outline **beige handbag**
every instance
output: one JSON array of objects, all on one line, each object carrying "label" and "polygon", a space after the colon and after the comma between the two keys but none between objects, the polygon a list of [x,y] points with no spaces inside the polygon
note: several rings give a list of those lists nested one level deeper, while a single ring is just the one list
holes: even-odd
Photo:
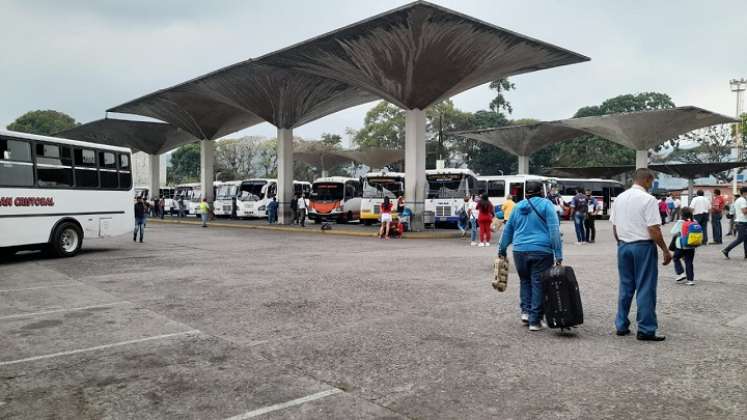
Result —
[{"label": "beige handbag", "polygon": [[507,257],[499,256],[495,258],[494,265],[494,280],[491,286],[499,292],[505,291],[507,287],[508,274],[509,270],[509,265]]}]

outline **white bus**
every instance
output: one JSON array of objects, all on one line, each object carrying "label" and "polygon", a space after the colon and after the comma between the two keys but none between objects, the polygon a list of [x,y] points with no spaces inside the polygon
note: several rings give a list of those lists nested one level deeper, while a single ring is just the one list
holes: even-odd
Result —
[{"label": "white bus", "polygon": [[[242,218],[267,218],[267,206],[273,197],[277,195],[277,179],[254,178],[241,182],[237,200],[237,217]],[[293,181],[294,189],[294,194],[303,194],[307,197],[311,191],[311,183],[303,181]]]},{"label": "white bus", "polygon": [[217,188],[215,196],[214,207],[214,213],[216,217],[230,216],[234,213],[234,208],[237,204],[236,201],[239,196],[241,181],[225,181]]},{"label": "white bus", "polygon": [[[189,202],[185,204],[187,204],[187,213],[191,216],[200,217],[199,206],[204,196],[203,192],[201,189],[201,184],[197,184],[191,191],[190,198]],[[222,181],[213,181],[213,197],[215,197],[217,189],[222,185]]]},{"label": "white bus", "polygon": [[156,197],[151,196],[149,187],[139,186],[135,186],[134,191],[135,198],[139,197],[148,202],[154,205],[156,198],[164,197],[164,212],[172,215],[178,211],[178,208],[176,202],[176,187],[161,186],[159,190],[159,195]]},{"label": "white bus", "polygon": [[[593,197],[603,204],[601,211],[595,212],[599,215],[607,216],[612,203],[618,195],[625,191],[625,186],[621,182],[609,179],[591,178],[557,178],[557,189],[562,198],[565,203],[569,204],[578,191],[591,190]],[[563,217],[568,217],[569,207]]]},{"label": "white bus", "polygon": [[[385,197],[389,197],[395,211],[397,197],[404,195],[404,190],[405,174],[397,172],[370,172],[362,177],[363,185],[363,189],[361,202],[360,219],[363,224],[369,225],[378,221],[380,216],[380,207]],[[396,217],[396,213],[393,210],[393,216]]]},{"label": "white bus", "polygon": [[200,183],[187,183],[185,184],[180,184],[175,186],[173,203],[176,213],[180,212],[179,211],[180,201],[184,206],[184,215],[188,214],[189,204],[192,198],[195,189],[200,190]]},{"label": "white bus", "polygon": [[79,251],[84,238],[99,238],[131,233],[134,227],[134,194],[131,169],[131,153],[129,149],[64,139],[0,130],[0,233],[0,250],[9,254],[23,249],[46,248],[54,255],[61,257],[75,256]]},{"label": "white bus", "polygon": [[308,213],[310,219],[317,223],[324,221],[335,221],[339,223],[345,223],[360,219],[361,206],[362,186],[360,179],[336,176],[316,179],[312,185]]},{"label": "white bus", "polygon": [[426,179],[428,187],[425,203],[424,224],[443,223],[457,223],[459,219],[458,211],[464,204],[464,196],[480,193],[480,186],[476,175],[469,169],[446,168],[442,169],[426,170]]},{"label": "white bus", "polygon": [[480,183],[479,193],[483,193],[487,192],[490,200],[494,206],[503,204],[509,195],[512,197],[515,202],[519,202],[525,198],[526,181],[538,181],[543,183],[543,195],[547,196],[551,190],[556,184],[555,178],[533,175],[501,175],[499,176],[479,176],[478,179]]}]

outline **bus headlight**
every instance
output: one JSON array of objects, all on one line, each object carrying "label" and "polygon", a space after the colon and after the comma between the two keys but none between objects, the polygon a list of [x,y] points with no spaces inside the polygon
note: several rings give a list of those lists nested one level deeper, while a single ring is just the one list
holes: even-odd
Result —
[{"label": "bus headlight", "polygon": [[258,207],[257,211],[266,211],[266,206],[263,205],[263,206]]}]

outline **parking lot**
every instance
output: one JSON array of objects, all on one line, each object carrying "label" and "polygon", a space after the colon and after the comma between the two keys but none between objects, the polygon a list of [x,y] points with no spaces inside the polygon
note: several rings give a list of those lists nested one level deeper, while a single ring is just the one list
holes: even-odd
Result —
[{"label": "parking lot", "polygon": [[608,222],[598,222],[598,243],[584,246],[568,245],[573,226],[564,222],[566,263],[575,267],[582,291],[586,322],[573,336],[562,336],[550,330],[530,334],[518,319],[518,279],[512,273],[506,293],[498,294],[490,286],[494,249],[474,248],[461,239],[393,240],[215,227],[149,223],[144,244],[134,243],[127,236],[86,243],[81,255],[68,259],[47,259],[24,253],[0,264],[0,416],[6,419],[316,418],[502,418],[506,419],[633,418],[744,418],[747,400],[747,263],[737,251],[725,262],[714,245],[697,250],[695,287],[674,285],[669,267],[660,271],[658,315],[661,333],[669,336],[664,343],[650,343],[613,335],[617,288],[615,249]]}]

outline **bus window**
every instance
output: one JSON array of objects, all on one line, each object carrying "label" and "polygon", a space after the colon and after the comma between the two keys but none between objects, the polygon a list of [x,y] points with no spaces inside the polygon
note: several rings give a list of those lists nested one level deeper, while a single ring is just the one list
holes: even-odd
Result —
[{"label": "bus window", "polygon": [[492,180],[487,182],[488,186],[487,187],[489,197],[497,197],[501,198],[505,197],[505,181],[499,180]]},{"label": "bus window", "polygon": [[37,171],[37,178],[38,186],[43,187],[73,187],[72,158],[70,148],[57,145],[38,143],[36,149]]},{"label": "bus window", "polygon": [[509,192],[515,202],[518,202],[524,199],[524,183],[522,182],[520,183],[510,183],[509,186]]},{"label": "bus window", "polygon": [[75,148],[74,151],[75,175],[76,187],[85,188],[99,188],[99,177],[97,167],[96,154],[95,150]]},{"label": "bus window", "polygon": [[312,187],[312,198],[318,201],[335,201],[343,199],[344,188],[342,184],[330,182],[331,183],[315,183]]},{"label": "bus window", "polygon": [[355,183],[349,182],[345,184],[345,199],[349,199],[357,196],[357,192],[355,187]]},{"label": "bus window", "polygon": [[31,145],[27,142],[0,138],[0,185],[9,186],[34,186],[34,181],[33,164],[31,158]]}]

